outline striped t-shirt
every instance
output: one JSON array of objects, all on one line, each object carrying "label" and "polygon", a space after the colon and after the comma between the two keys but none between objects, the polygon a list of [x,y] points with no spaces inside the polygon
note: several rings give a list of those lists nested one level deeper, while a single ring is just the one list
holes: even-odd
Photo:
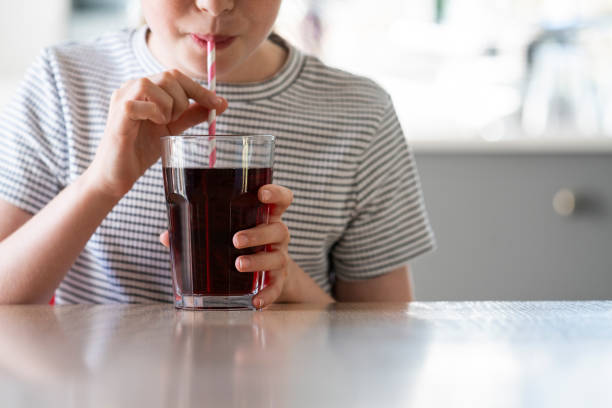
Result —
[{"label": "striped t-shirt", "polygon": [[[405,139],[389,96],[372,81],[326,66],[316,58],[302,54],[294,47],[284,44],[290,52],[285,65],[275,76],[262,82],[243,84],[218,83],[217,92],[229,100],[229,108],[217,121],[218,134],[265,133],[277,136],[273,181],[294,191],[294,201],[283,217],[291,233],[289,251],[291,258],[328,293],[335,279],[358,280],[379,276],[432,249],[435,241],[427,217],[413,155]],[[146,45],[146,27],[103,35],[92,42],[70,43],[45,49],[29,70],[17,93],[0,114],[0,198],[33,214],[40,210],[90,165],[104,131],[111,93],[128,80],[152,75],[168,69],[155,59]],[[173,301],[169,251],[159,243],[158,236],[168,226],[160,160],[149,169],[111,211],[89,240],[55,293],[57,303],[88,303]],[[203,123],[184,133],[189,135],[207,133],[207,125]]]}]

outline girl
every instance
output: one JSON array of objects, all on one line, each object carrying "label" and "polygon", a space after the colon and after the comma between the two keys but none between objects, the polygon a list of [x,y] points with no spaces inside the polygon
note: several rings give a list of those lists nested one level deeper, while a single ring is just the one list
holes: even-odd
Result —
[{"label": "girl", "polygon": [[[273,208],[270,224],[236,233],[232,242],[239,248],[269,244],[273,251],[239,258],[235,262],[240,271],[270,270],[270,284],[252,300],[257,308],[276,302],[316,302],[412,299],[407,261],[433,248],[433,236],[427,220],[413,156],[404,139],[389,96],[372,81],[324,66],[318,59],[303,54],[271,32],[282,0],[141,0],[147,26],[105,35],[93,42],[67,44],[46,49],[28,72],[19,91],[0,116],[0,303],[46,303],[54,294],[57,303],[83,303],[172,301],[169,253],[157,240],[167,245],[167,221],[160,159],[160,136],[206,133],[208,109],[217,109],[219,134],[269,133],[277,136],[274,184],[260,188],[259,199]],[[217,45],[217,97],[206,89],[206,41],[213,39]]]}]

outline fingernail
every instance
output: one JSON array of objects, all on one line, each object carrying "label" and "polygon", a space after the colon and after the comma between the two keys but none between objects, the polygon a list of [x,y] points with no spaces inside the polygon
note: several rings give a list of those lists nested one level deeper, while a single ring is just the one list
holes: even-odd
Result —
[{"label": "fingernail", "polygon": [[257,308],[262,308],[264,303],[263,299],[261,298],[257,298],[254,303]]},{"label": "fingernail", "polygon": [[213,102],[217,106],[221,106],[223,103],[223,98],[219,97],[216,97]]},{"label": "fingernail", "polygon": [[261,196],[262,194],[262,200],[265,201],[269,201],[272,197],[272,193],[268,190],[263,190]]},{"label": "fingernail", "polygon": [[234,236],[233,242],[234,242],[235,247],[245,246],[248,242],[248,238],[246,236],[240,235],[236,235],[238,236]]},{"label": "fingernail", "polygon": [[238,259],[237,257],[237,262],[238,266],[237,269],[244,270],[248,269],[249,268],[251,263],[249,259],[247,258],[239,257]]}]

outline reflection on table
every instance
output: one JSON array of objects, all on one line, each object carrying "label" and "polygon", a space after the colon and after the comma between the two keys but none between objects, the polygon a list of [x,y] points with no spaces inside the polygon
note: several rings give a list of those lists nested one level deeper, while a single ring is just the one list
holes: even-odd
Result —
[{"label": "reflection on table", "polygon": [[176,310],[169,305],[0,306],[0,393],[5,407],[58,406],[96,407],[101,406],[251,406],[255,407],[320,406],[432,406],[438,404],[469,406],[611,406],[607,380],[612,377],[612,302],[492,302],[460,303],[364,304],[340,304],[324,307],[309,305],[277,305],[262,312],[240,311],[189,312]]}]

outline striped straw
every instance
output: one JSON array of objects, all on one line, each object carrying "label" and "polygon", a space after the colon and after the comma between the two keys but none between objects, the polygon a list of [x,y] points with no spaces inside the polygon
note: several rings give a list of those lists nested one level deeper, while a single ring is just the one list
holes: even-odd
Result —
[{"label": "striped straw", "polygon": [[[216,56],[216,50],[215,43],[212,39],[207,42],[207,56],[208,78],[208,82],[209,90],[216,94],[216,64],[215,60]],[[209,125],[209,138],[210,144],[209,167],[213,168],[216,161],[216,141],[214,136],[216,135],[216,110],[212,109],[209,113],[208,121]]]}]

